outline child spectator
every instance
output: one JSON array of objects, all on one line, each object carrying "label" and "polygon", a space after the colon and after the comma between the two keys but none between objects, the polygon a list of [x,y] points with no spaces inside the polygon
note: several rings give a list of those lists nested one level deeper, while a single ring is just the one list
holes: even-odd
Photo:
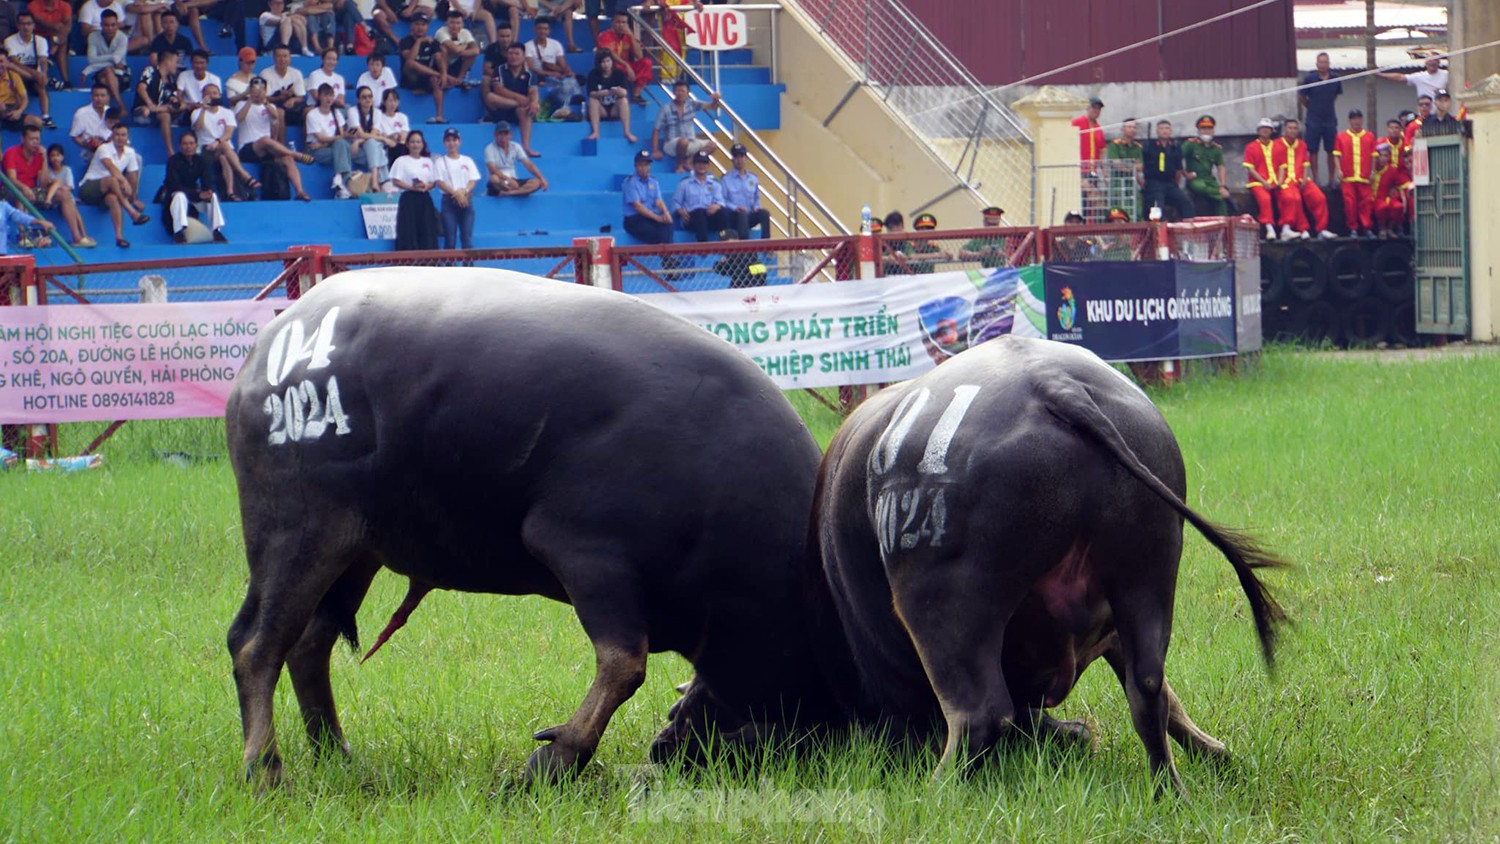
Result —
[{"label": "child spectator", "polygon": [[73,171],[65,164],[65,151],[61,144],[54,143],[47,148],[47,165],[41,173],[42,196],[37,205],[39,209],[59,208],[71,234],[71,245],[80,248],[93,248],[98,244],[87,232],[77,209],[74,193],[75,188]]}]

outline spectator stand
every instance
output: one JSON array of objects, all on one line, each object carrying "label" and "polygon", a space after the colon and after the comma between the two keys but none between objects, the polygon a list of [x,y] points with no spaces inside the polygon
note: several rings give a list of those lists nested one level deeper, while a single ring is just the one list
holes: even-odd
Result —
[{"label": "spectator stand", "polygon": [[[752,127],[751,123],[729,103],[730,96],[724,95],[717,112],[703,110],[695,123],[697,129],[712,141],[714,150],[713,172],[720,176],[731,168],[729,148],[736,143],[746,146],[748,155],[747,169],[760,179],[762,204],[771,214],[772,227],[778,237],[795,238],[846,236],[850,231],[816,194],[793,172]],[[713,84],[700,73],[702,51],[690,51],[686,57],[673,50],[666,37],[645,17],[632,11],[648,51],[654,54],[663,72],[657,84],[647,88],[662,108],[671,100],[671,86],[677,76],[666,76],[666,68],[674,66],[692,82],[696,92],[725,91],[716,80]],[[740,10],[766,9],[771,7],[734,6]],[[649,137],[650,128],[642,126],[638,136]],[[663,180],[663,196],[670,196],[669,185]],[[713,52],[715,69],[724,72],[717,64],[719,52]],[[732,91],[737,102],[743,92]]]}]

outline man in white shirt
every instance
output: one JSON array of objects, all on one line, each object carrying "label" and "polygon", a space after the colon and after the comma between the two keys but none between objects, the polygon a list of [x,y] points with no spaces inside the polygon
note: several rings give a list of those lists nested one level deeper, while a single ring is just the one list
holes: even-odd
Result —
[{"label": "man in white shirt", "polygon": [[467,80],[467,74],[480,53],[480,49],[472,33],[464,27],[464,16],[457,8],[450,8],[445,26],[439,30],[435,38],[442,55],[441,61],[446,62],[448,75],[463,81],[462,86],[467,91],[470,86]]},{"label": "man in white shirt", "polygon": [[290,66],[290,49],[283,44],[273,49],[273,66],[261,71],[260,75],[266,84],[267,99],[282,111],[284,119],[278,130],[277,140],[285,143],[285,125],[289,123],[303,123],[306,112],[305,98],[306,94],[305,80],[300,70]]},{"label": "man in white shirt", "polygon": [[1434,97],[1437,90],[1448,88],[1449,72],[1441,66],[1441,58],[1437,56],[1429,56],[1425,61],[1423,70],[1409,74],[1398,72],[1383,72],[1375,75],[1391,81],[1402,82],[1413,87],[1418,98],[1423,96]]},{"label": "man in white shirt", "polygon": [[397,88],[397,81],[392,70],[386,66],[385,57],[382,52],[377,51],[371,53],[367,58],[367,70],[359,76],[355,86],[356,93],[360,87],[368,87],[372,90],[377,108],[383,100],[385,90]]},{"label": "man in white shirt", "polygon": [[[546,179],[534,163],[526,154],[521,145],[513,140],[511,126],[506,120],[495,123],[493,142],[485,146],[484,157],[488,174],[487,194],[491,196],[524,196],[549,187]],[[530,171],[531,177],[520,179],[516,167],[518,163]]]},{"label": "man in white shirt", "polygon": [[209,54],[204,49],[192,52],[190,59],[191,69],[180,72],[177,81],[177,87],[182,105],[187,109],[195,108],[203,104],[205,89],[212,84],[217,90],[222,90],[222,80],[215,74],[208,71]]},{"label": "man in white shirt", "polygon": [[106,118],[110,100],[110,93],[108,87],[101,83],[94,83],[91,89],[91,101],[89,105],[80,108],[74,113],[69,134],[80,148],[85,161],[90,160],[100,146],[107,144],[113,135]]},{"label": "man in white shirt", "polygon": [[23,6],[17,13],[18,30],[3,41],[3,50],[11,58],[11,69],[21,76],[27,87],[39,98],[42,114],[42,126],[47,129],[56,129],[57,125],[50,115],[50,102],[48,93],[49,45],[46,39],[36,34],[34,15]]},{"label": "man in white shirt", "polygon": [[572,115],[570,104],[574,96],[582,93],[576,75],[566,61],[565,50],[561,42],[550,38],[551,22],[546,18],[539,18],[534,22],[535,38],[524,46],[527,66],[539,81],[543,100],[551,104],[550,113],[551,118],[564,119]]},{"label": "man in white shirt", "polygon": [[497,38],[496,22],[492,14],[480,0],[450,0],[450,9],[458,9],[466,21],[475,21],[484,24],[488,43],[494,43]]},{"label": "man in white shirt", "polygon": [[197,138],[197,151],[205,158],[211,170],[217,165],[225,194],[238,199],[242,193],[236,189],[235,177],[238,176],[249,191],[259,188],[261,184],[250,175],[241,163],[234,144],[234,133],[238,126],[237,118],[231,110],[221,105],[219,87],[211,83],[204,87],[204,104],[191,115],[192,126]]},{"label": "man in white shirt", "polygon": [[130,245],[123,235],[123,215],[128,211],[135,225],[143,225],[151,220],[138,196],[141,161],[139,156],[129,145],[129,127],[125,122],[114,126],[111,143],[100,146],[94,155],[79,187],[79,197],[83,202],[94,205],[104,204],[108,208],[116,234],[116,246],[127,249]]},{"label": "man in white shirt", "polygon": [[475,215],[472,198],[474,190],[480,181],[480,173],[474,161],[460,152],[461,135],[458,129],[450,127],[444,131],[443,140],[445,154],[434,161],[433,166],[438,188],[443,194],[441,216],[445,249],[473,249],[472,237]]}]

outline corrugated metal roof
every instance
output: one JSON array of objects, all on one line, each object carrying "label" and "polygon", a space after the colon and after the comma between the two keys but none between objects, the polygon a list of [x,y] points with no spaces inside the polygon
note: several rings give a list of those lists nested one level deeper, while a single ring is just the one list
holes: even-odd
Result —
[{"label": "corrugated metal roof", "polygon": [[[1329,54],[1331,68],[1337,71],[1366,70],[1366,50],[1362,47],[1349,47],[1347,48],[1303,48],[1297,50],[1297,66],[1300,74],[1313,70],[1316,65],[1316,56],[1324,51]],[[1377,46],[1375,54],[1376,66],[1399,70],[1421,69],[1424,60],[1414,58],[1409,54],[1409,47]]]},{"label": "corrugated metal roof", "polygon": [[[1294,24],[1297,29],[1363,29],[1366,24],[1366,5],[1364,0],[1343,0],[1343,2],[1325,3],[1295,3],[1294,8]],[[1413,2],[1391,2],[1387,0],[1377,0],[1375,7],[1375,24],[1379,28],[1422,27],[1447,28],[1446,6],[1423,5]]]}]

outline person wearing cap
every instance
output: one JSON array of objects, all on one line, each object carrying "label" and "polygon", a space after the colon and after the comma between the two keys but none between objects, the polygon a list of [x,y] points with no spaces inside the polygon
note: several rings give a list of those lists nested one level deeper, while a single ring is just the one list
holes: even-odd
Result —
[{"label": "person wearing cap", "polygon": [[[259,74],[265,83],[267,100],[279,109],[283,118],[278,130],[277,140],[286,143],[285,129],[288,124],[304,124],[306,112],[305,93],[305,80],[300,70],[290,65],[290,49],[283,44],[273,48],[273,62],[271,67],[263,69]],[[274,3],[280,0],[270,0]]]},{"label": "person wearing cap", "polygon": [[1204,114],[1196,122],[1197,135],[1183,142],[1183,165],[1187,181],[1186,186],[1191,197],[1199,200],[1207,207],[1210,216],[1225,216],[1229,214],[1229,192],[1225,184],[1227,176],[1223,146],[1215,140],[1216,120],[1210,115]]},{"label": "person wearing cap", "polygon": [[[304,56],[313,56],[307,30],[307,19],[297,11],[285,11],[285,0],[266,0],[267,10],[258,16],[261,49],[273,49],[284,46],[290,51],[294,37]],[[271,90],[273,95],[278,92]]]},{"label": "person wearing cap", "polygon": [[[494,126],[494,140],[485,147],[484,157],[488,173],[487,194],[491,196],[523,196],[549,188],[547,180],[521,146],[512,139],[511,128],[509,122],[501,121]],[[524,179],[520,178],[516,167],[518,163],[530,171],[531,176]]]},{"label": "person wearing cap", "polygon": [[1085,196],[1085,209],[1095,208],[1101,204],[1100,191],[1097,182],[1099,177],[1096,162],[1104,157],[1106,146],[1106,139],[1098,120],[1104,106],[1103,101],[1096,97],[1090,99],[1084,114],[1071,120],[1071,125],[1078,129],[1080,134],[1080,160],[1084,175],[1083,188]]},{"label": "person wearing cap", "polygon": [[[1327,228],[1329,217],[1325,196],[1312,177],[1312,158],[1307,145],[1301,138],[1301,125],[1296,119],[1288,118],[1283,122],[1282,137],[1275,142],[1284,148],[1282,156],[1285,163],[1278,193],[1283,222],[1287,224],[1296,236],[1306,240],[1311,236],[1310,229],[1317,228],[1319,239],[1332,239],[1337,236]],[[1284,240],[1289,239],[1285,225],[1281,234]]]},{"label": "person wearing cap", "polygon": [[1256,138],[1247,145],[1242,162],[1247,171],[1247,186],[1258,208],[1257,221],[1264,227],[1266,240],[1274,240],[1277,236],[1274,200],[1284,165],[1284,148],[1279,148],[1273,137],[1276,129],[1274,121],[1267,117],[1259,120],[1256,129]]},{"label": "person wearing cap", "polygon": [[1178,180],[1182,173],[1182,156],[1180,147],[1173,136],[1173,124],[1168,120],[1160,120],[1155,127],[1155,137],[1144,144],[1142,166],[1144,186],[1144,197],[1147,209],[1160,206],[1164,210],[1169,206],[1176,209],[1180,219],[1186,220],[1194,216],[1194,209],[1191,201],[1179,185]]},{"label": "person wearing cap", "polygon": [[[982,267],[989,269],[1004,266],[1008,259],[1004,237],[976,237],[964,243],[959,252],[959,257],[964,260],[978,260]],[[1005,225],[1004,210],[996,206],[989,206],[981,210],[982,227],[1000,227]]]},{"label": "person wearing cap", "polygon": [[736,143],[730,148],[732,169],[721,178],[725,209],[730,228],[734,230],[738,239],[748,239],[751,226],[760,225],[762,239],[769,239],[771,235],[771,223],[769,211],[761,206],[758,176],[747,169],[748,159],[747,149],[741,144]]},{"label": "person wearing cap", "polygon": [[428,119],[428,123],[443,124],[448,122],[443,114],[446,90],[461,85],[461,80],[451,78],[446,72],[448,66],[436,40],[428,35],[429,19],[425,13],[412,15],[409,34],[401,39],[399,46],[401,58],[401,85],[414,93],[431,93],[434,100],[435,114]]},{"label": "person wearing cap", "polygon": [[1462,132],[1462,126],[1460,121],[1451,111],[1452,101],[1448,89],[1439,89],[1434,94],[1434,109],[1432,114],[1423,121],[1420,131],[1423,137],[1431,137],[1458,134]]},{"label": "person wearing cap", "polygon": [[167,161],[164,181],[160,192],[163,222],[178,245],[186,243],[186,227],[190,217],[196,217],[207,223],[213,233],[213,241],[222,243],[228,241],[222,231],[225,222],[214,186],[211,164],[197,150],[198,145],[196,135],[190,131],[182,134],[178,149]]},{"label": "person wearing cap", "polygon": [[623,226],[627,233],[643,243],[650,244],[667,244],[673,241],[673,228],[672,217],[662,197],[659,183],[650,173],[652,158],[650,151],[641,149],[634,156],[634,173],[625,179],[622,186],[624,212]]},{"label": "person wearing cap", "polygon": [[180,67],[185,65],[194,47],[192,41],[180,31],[180,20],[176,13],[169,10],[162,13],[160,17],[160,29],[147,47],[148,61],[153,65],[157,62],[159,53],[163,50],[170,50],[176,53]]},{"label": "person wearing cap", "polygon": [[235,112],[239,127],[239,155],[242,162],[279,165],[296,200],[311,201],[311,197],[305,192],[298,163],[309,164],[315,160],[312,155],[295,151],[277,139],[278,129],[282,129],[283,116],[281,111],[268,100],[266,93],[267,85],[261,76],[251,78],[248,95]]},{"label": "person wearing cap", "polygon": [[1413,210],[1412,197],[1414,183],[1410,170],[1410,152],[1406,150],[1392,151],[1392,164],[1380,174],[1374,194],[1374,205],[1373,216],[1378,228],[1378,239],[1387,239],[1400,236],[1405,229]]},{"label": "person wearing cap", "polygon": [[1127,118],[1121,125],[1121,137],[1111,140],[1106,148],[1105,157],[1108,162],[1108,201],[1112,206],[1134,209],[1136,216],[1141,216],[1144,204],[1140,191],[1143,182],[1142,169],[1143,146],[1138,139],[1139,127],[1135,118]]},{"label": "person wearing cap", "polygon": [[1337,165],[1334,174],[1335,182],[1340,185],[1346,223],[1352,236],[1358,236],[1362,232],[1368,237],[1374,238],[1372,178],[1376,143],[1373,134],[1365,130],[1363,111],[1354,108],[1348,114],[1349,128],[1337,136],[1334,153]]},{"label": "person wearing cap", "polygon": [[254,68],[258,56],[253,48],[245,47],[239,50],[237,54],[238,65],[236,71],[225,79],[222,94],[224,104],[233,110],[237,110],[239,105],[247,98],[250,81],[256,74]]},{"label": "person wearing cap", "polygon": [[707,103],[700,103],[691,97],[689,80],[683,75],[679,75],[673,83],[673,99],[659,111],[651,136],[651,146],[653,159],[661,160],[664,146],[675,158],[674,172],[680,173],[685,171],[690,157],[707,148],[711,142],[699,132],[695,122],[700,111],[718,111],[720,104],[720,94],[714,91]]},{"label": "person wearing cap", "polygon": [[398,202],[395,245],[397,251],[437,249],[441,223],[429,193],[436,183],[435,166],[423,134],[418,129],[408,132],[405,142],[406,153],[391,163],[390,174],[392,183],[401,193]]},{"label": "person wearing cap", "polygon": [[135,87],[135,96],[132,117],[135,124],[145,126],[155,123],[160,129],[165,149],[171,149],[172,127],[184,110],[176,88],[177,66],[177,54],[169,48],[156,55],[156,64],[143,69]]},{"label": "person wearing cap", "polygon": [[692,173],[679,182],[673,196],[672,204],[676,217],[684,229],[692,232],[698,242],[707,242],[710,232],[720,232],[727,227],[722,187],[718,180],[709,173],[710,157],[706,150],[694,154]]},{"label": "person wearing cap", "polygon": [[[943,251],[933,239],[906,240],[896,255],[905,263],[905,272],[913,274],[926,274],[934,272],[936,261],[950,261],[951,257]],[[938,219],[932,213],[923,213],[916,216],[913,221],[913,229],[917,232],[930,232],[938,229]],[[910,260],[920,255],[925,260]]]},{"label": "person wearing cap", "polygon": [[481,179],[480,172],[472,158],[460,152],[461,136],[457,128],[450,127],[443,132],[444,154],[435,160],[433,168],[437,186],[442,194],[441,218],[445,249],[472,249],[475,212],[473,205],[473,194]]},{"label": "person wearing cap", "polygon": [[1306,124],[1306,139],[1312,158],[1312,177],[1314,182],[1319,181],[1317,153],[1325,152],[1330,176],[1334,168],[1333,148],[1338,130],[1338,121],[1336,113],[1336,100],[1343,92],[1342,84],[1337,73],[1332,71],[1328,52],[1319,52],[1315,59],[1315,68],[1303,76],[1299,89],[1299,100],[1305,112]]},{"label": "person wearing cap", "polygon": [[1437,90],[1448,88],[1449,72],[1442,67],[1441,56],[1433,55],[1426,58],[1423,70],[1411,73],[1393,72],[1382,72],[1375,75],[1380,78],[1397,82],[1401,82],[1414,88],[1419,97],[1423,95],[1435,98]]}]

